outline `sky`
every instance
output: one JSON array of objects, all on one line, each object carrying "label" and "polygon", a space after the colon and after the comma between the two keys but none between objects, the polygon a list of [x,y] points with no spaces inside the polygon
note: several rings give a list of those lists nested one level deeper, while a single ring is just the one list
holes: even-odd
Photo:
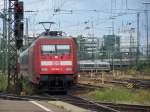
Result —
[{"label": "sky", "polygon": [[[145,16],[142,10],[146,9],[142,2],[150,2],[150,0],[23,0],[24,2],[25,11],[36,11],[34,12],[25,12],[25,18],[28,18],[29,26],[29,34],[31,35],[35,35],[40,33],[45,30],[43,28],[39,23],[39,22],[48,21],[52,21],[56,23],[56,24],[52,26],[51,30],[61,30],[65,32],[69,35],[75,36],[80,35],[93,35],[97,37],[101,37],[104,35],[113,33],[112,32],[113,27],[116,35],[120,29],[127,25],[128,23],[132,23],[132,27],[136,28],[137,24],[137,12],[140,12],[140,34],[142,38],[140,39],[144,42],[146,40],[145,25],[146,24],[145,20]],[[0,9],[2,9],[3,3],[2,5],[3,0],[0,0]],[[54,9],[58,9],[61,11],[55,12],[54,13]],[[135,10],[129,10],[131,9],[137,9]]]}]

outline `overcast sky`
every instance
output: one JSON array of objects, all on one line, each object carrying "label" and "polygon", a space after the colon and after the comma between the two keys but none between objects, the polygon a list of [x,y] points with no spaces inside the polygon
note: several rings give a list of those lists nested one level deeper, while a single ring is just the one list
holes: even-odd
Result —
[{"label": "overcast sky", "polygon": [[[85,35],[94,33],[94,35],[98,37],[102,37],[104,34],[108,34],[112,33],[112,21],[114,21],[114,29],[115,33],[117,33],[119,29],[126,25],[128,23],[132,23],[132,27],[136,27],[137,19],[136,13],[140,11],[140,31],[141,35],[145,37],[145,16],[143,12],[141,11],[145,9],[145,7],[142,3],[145,1],[150,2],[150,0],[23,0],[25,5],[25,10],[28,11],[34,11],[36,12],[29,13],[25,13],[25,18],[28,18],[29,22],[29,32],[31,35],[39,33],[43,31],[43,27],[41,25],[37,24],[42,21],[53,21],[57,23],[51,28],[54,30],[62,30],[68,34],[71,35],[76,36],[81,34]],[[62,11],[60,11],[56,13],[55,14],[54,9],[59,9]],[[4,0],[0,0],[0,6],[2,10],[2,1]],[[128,9],[138,9],[136,10],[126,10]],[[142,38],[143,42],[146,38]],[[88,27],[91,29],[86,29],[86,27]],[[114,19],[113,20],[110,18],[114,17]]]}]

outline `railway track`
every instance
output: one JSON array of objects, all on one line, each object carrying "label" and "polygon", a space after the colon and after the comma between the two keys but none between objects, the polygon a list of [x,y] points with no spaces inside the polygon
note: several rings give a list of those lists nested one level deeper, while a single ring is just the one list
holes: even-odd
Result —
[{"label": "railway track", "polygon": [[83,88],[96,89],[105,88],[102,86],[98,86],[96,85],[86,84],[79,83],[76,85],[79,89],[79,87]]},{"label": "railway track", "polygon": [[86,99],[76,96],[70,94],[66,95],[53,95],[45,94],[41,95],[27,96],[19,96],[11,94],[6,94],[0,93],[0,98],[14,100],[23,100],[27,101],[32,100],[41,100],[50,101],[48,100],[53,101],[63,101],[80,107],[88,109],[95,112],[150,112],[150,106],[138,105],[121,104],[112,103],[98,102],[90,101]]},{"label": "railway track", "polygon": [[[125,79],[117,79],[110,81],[106,81],[105,79],[104,84],[110,83],[108,84],[111,84],[123,86],[129,88],[134,88],[149,89],[150,87],[150,80],[146,80],[134,79],[127,79],[129,80]],[[103,88],[103,86],[98,85],[100,86],[98,86],[90,84],[82,84],[80,83],[77,85],[91,88],[95,89],[93,88]]]},{"label": "railway track", "polygon": [[129,88],[147,88],[145,89],[150,88],[150,80],[146,80],[134,79],[129,79],[127,80],[119,80],[109,81],[106,82],[110,83],[119,84],[123,86],[125,86]]},{"label": "railway track", "polygon": [[112,108],[120,110],[123,110],[123,112],[127,111],[126,112],[132,111],[135,112],[150,112],[150,106],[141,105],[127,104],[120,104],[110,103],[100,102],[96,102],[99,104],[105,105]]},{"label": "railway track", "polygon": [[87,100],[80,97],[69,94],[67,95],[56,95],[50,96],[52,95],[46,95],[48,96],[56,98],[58,100],[66,102],[80,107],[85,108],[92,111],[93,112],[121,112],[117,110],[112,108],[113,107],[109,107],[98,103]]},{"label": "railway track", "polygon": [[117,110],[110,107],[105,106],[97,103],[86,100],[79,97],[74,96],[70,95],[53,95],[45,94],[41,96],[19,96],[11,94],[2,94],[1,92],[0,97],[0,98],[12,100],[22,100],[26,101],[33,100],[41,100],[50,101],[48,100],[59,101],[57,100],[67,102],[77,106],[85,108],[91,110],[93,112],[100,112],[98,111],[102,112],[100,111],[107,112],[121,112]]},{"label": "railway track", "polygon": [[[150,80],[149,78],[145,79],[147,78],[144,79],[144,75],[142,80],[142,77],[140,78],[133,77],[131,78],[127,78],[117,79],[117,77],[112,77],[112,75],[110,75],[110,79],[108,76],[103,78],[102,77],[101,75],[98,76],[94,75],[91,79],[91,76],[89,75],[83,75],[81,78],[81,83],[82,81],[82,80],[86,82],[86,83],[90,82],[89,83],[93,82],[94,83],[99,83],[99,84],[103,83],[107,84],[107,83],[111,84],[118,85],[130,88],[140,88],[145,89],[150,88]],[[145,75],[148,76],[150,75],[150,74]],[[86,79],[83,78],[86,77]],[[140,74],[142,75],[142,73]]]}]

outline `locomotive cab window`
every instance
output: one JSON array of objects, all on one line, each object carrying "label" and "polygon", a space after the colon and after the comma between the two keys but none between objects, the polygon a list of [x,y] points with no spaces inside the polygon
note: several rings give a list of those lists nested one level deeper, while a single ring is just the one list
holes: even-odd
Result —
[{"label": "locomotive cab window", "polygon": [[50,54],[55,54],[56,52],[56,50],[55,45],[42,45],[41,48],[41,52],[43,55]]},{"label": "locomotive cab window", "polygon": [[57,45],[57,53],[58,55],[63,54],[70,54],[70,45]]},{"label": "locomotive cab window", "polygon": [[41,54],[44,55],[51,54],[56,55],[69,54],[70,54],[70,45],[41,45]]}]

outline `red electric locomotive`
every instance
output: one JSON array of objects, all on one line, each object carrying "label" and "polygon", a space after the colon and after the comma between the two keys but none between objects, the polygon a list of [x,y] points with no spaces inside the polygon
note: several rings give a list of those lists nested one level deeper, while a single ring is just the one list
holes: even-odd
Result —
[{"label": "red electric locomotive", "polygon": [[49,89],[50,90],[59,90],[64,89],[69,86],[70,86],[77,81],[77,45],[74,39],[72,38],[66,38],[60,35],[61,33],[57,31],[50,31],[52,32],[47,32],[42,34],[38,39],[33,42],[31,46],[23,52],[21,54],[19,58],[20,68],[20,74],[24,76],[28,76],[30,81],[40,86],[41,87],[45,87]]}]

